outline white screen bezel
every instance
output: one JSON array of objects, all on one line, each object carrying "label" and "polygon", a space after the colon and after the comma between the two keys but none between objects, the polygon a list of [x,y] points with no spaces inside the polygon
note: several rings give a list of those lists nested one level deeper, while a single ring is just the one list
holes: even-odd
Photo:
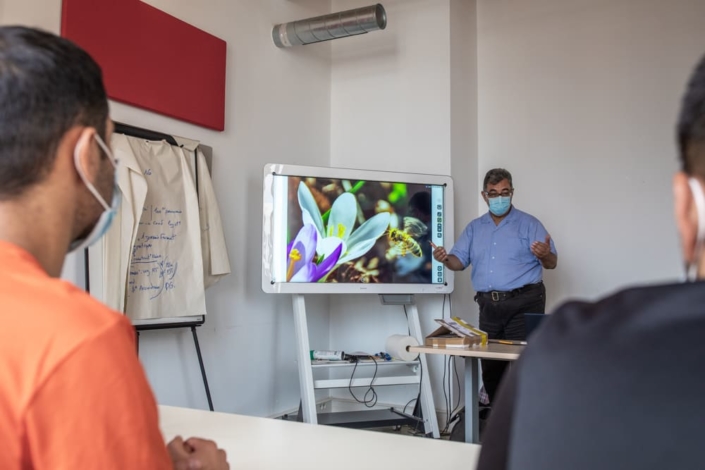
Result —
[{"label": "white screen bezel", "polygon": [[381,294],[449,294],[453,292],[454,284],[454,276],[452,271],[446,269],[444,273],[445,284],[396,284],[392,283],[378,284],[311,283],[273,282],[272,274],[275,237],[274,202],[274,176],[295,176],[372,181],[382,181],[444,186],[443,221],[443,246],[453,247],[454,229],[453,218],[454,210],[453,181],[450,176],[391,172],[278,164],[268,164],[264,166],[263,179],[262,268],[261,272],[262,290],[266,293],[301,294],[348,294],[352,293]]}]

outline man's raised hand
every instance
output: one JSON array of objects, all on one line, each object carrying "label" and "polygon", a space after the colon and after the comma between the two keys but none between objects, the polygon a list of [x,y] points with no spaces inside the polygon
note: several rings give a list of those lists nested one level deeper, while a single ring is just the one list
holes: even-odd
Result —
[{"label": "man's raised hand", "polygon": [[539,259],[543,259],[551,253],[550,242],[550,235],[546,235],[545,242],[536,241],[531,244],[531,252]]}]

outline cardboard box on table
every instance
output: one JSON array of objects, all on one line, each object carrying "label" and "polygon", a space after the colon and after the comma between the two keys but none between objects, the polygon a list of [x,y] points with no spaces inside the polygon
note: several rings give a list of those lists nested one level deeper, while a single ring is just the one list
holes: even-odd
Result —
[{"label": "cardboard box on table", "polygon": [[483,331],[476,328],[457,317],[434,320],[441,325],[440,327],[425,338],[425,346],[437,348],[468,348],[474,345],[479,345],[483,346],[487,344],[487,334]]}]

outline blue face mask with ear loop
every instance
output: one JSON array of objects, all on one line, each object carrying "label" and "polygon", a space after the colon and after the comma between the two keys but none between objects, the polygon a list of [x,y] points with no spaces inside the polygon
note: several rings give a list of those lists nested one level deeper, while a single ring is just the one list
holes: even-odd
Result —
[{"label": "blue face mask with ear loop", "polygon": [[511,196],[498,196],[493,198],[488,198],[489,209],[492,214],[498,217],[505,215],[509,210],[511,206]]},{"label": "blue face mask with ear loop", "polygon": [[69,252],[75,252],[87,248],[96,242],[108,231],[120,205],[121,200],[117,177],[117,163],[109,148],[98,134],[94,134],[94,138],[114,167],[114,184],[112,200],[110,207],[91,182],[86,177],[79,160],[79,146],[74,151],[74,163],[80,177],[88,189],[97,200],[103,206],[104,210],[96,223],[88,235],[84,238],[73,241],[69,248]]}]

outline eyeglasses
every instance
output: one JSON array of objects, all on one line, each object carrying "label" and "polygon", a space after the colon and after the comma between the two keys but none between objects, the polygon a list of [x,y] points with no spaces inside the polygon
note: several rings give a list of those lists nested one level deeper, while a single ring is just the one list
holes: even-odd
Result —
[{"label": "eyeglasses", "polygon": [[513,193],[514,189],[510,189],[512,190],[504,190],[500,193],[495,191],[485,192],[483,193],[489,198],[506,197],[510,197]]}]

